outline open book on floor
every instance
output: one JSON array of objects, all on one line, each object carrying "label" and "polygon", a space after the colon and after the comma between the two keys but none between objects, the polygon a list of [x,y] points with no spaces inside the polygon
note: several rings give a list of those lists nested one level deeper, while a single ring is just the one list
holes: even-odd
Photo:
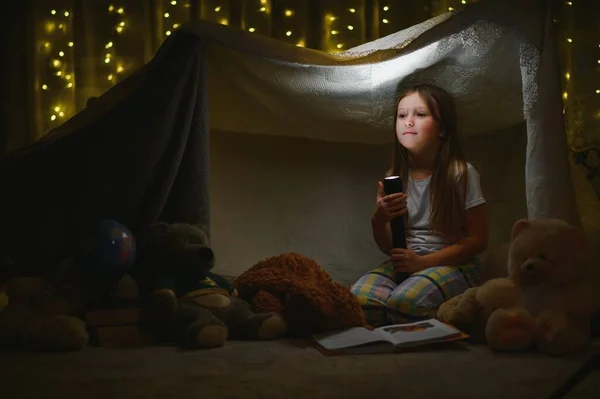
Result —
[{"label": "open book on floor", "polygon": [[437,343],[456,341],[470,337],[458,329],[434,319],[430,319],[412,323],[384,326],[372,330],[361,327],[357,327],[314,335],[313,339],[320,351],[329,355],[344,355],[390,353],[402,351],[403,349]]}]

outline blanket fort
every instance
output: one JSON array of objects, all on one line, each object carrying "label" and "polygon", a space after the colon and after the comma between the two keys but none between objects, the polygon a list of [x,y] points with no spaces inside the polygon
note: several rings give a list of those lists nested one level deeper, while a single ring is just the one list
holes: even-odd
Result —
[{"label": "blanket fort", "polygon": [[206,21],[189,22],[167,38],[152,60],[85,109],[35,143],[10,155],[1,166],[3,193],[0,206],[1,252],[14,258],[23,273],[45,272],[53,262],[70,255],[83,228],[97,218],[112,218],[130,227],[141,247],[150,226],[157,220],[209,223],[216,253],[220,255],[218,266],[239,273],[259,259],[287,251],[298,251],[316,259],[340,278],[354,278],[344,271],[371,268],[376,255],[367,222],[374,201],[376,182],[387,169],[388,149],[393,137],[394,105],[399,88],[418,82],[435,83],[453,94],[457,102],[462,135],[473,163],[480,168],[493,223],[493,238],[502,239],[516,217],[555,217],[580,224],[569,169],[549,0],[485,0],[471,4],[460,12],[446,14],[336,55],[299,47]]}]

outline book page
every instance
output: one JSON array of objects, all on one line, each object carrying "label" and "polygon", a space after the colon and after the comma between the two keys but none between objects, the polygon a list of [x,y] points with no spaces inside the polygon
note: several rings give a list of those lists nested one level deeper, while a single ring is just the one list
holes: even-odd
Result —
[{"label": "book page", "polygon": [[362,327],[356,327],[343,330],[314,335],[313,337],[319,345],[328,350],[342,349],[376,343],[378,342],[392,344],[383,337],[372,331]]},{"label": "book page", "polygon": [[461,332],[454,329],[434,319],[398,325],[393,325],[381,327],[375,330],[379,334],[386,338],[398,346],[408,346],[420,344],[425,342],[442,341],[446,338],[453,337]]}]

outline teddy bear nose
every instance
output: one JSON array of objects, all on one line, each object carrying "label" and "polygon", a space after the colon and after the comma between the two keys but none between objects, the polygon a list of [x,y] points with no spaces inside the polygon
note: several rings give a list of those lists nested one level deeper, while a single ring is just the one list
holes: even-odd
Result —
[{"label": "teddy bear nose", "polygon": [[527,273],[531,273],[534,271],[535,267],[532,261],[526,261],[522,266],[522,270]]}]

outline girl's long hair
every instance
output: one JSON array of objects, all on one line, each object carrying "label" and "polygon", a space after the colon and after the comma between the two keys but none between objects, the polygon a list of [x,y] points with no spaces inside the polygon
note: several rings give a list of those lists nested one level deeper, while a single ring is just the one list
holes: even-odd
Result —
[{"label": "girl's long hair", "polygon": [[[445,90],[432,85],[420,84],[404,90],[400,95],[399,100],[412,93],[418,93],[425,102],[440,130],[443,134],[441,147],[436,158],[430,184],[431,191],[431,212],[429,217],[430,229],[439,235],[451,240],[455,240],[460,236],[463,226],[466,191],[467,173],[467,162],[459,143],[456,108],[453,99]],[[388,174],[399,175],[404,182],[408,182],[410,170],[409,156],[406,148],[400,145],[394,128],[394,144],[392,159],[392,166]]]}]

